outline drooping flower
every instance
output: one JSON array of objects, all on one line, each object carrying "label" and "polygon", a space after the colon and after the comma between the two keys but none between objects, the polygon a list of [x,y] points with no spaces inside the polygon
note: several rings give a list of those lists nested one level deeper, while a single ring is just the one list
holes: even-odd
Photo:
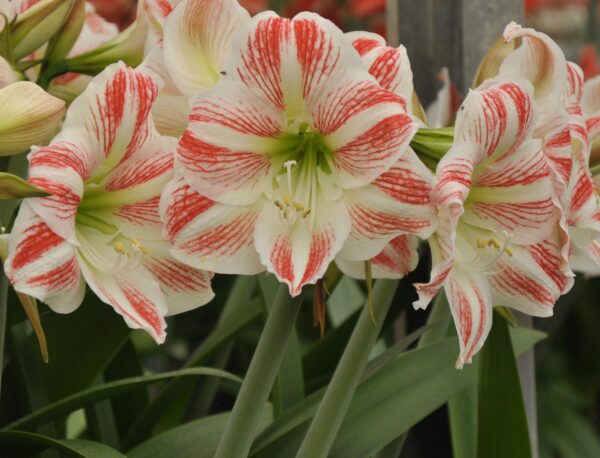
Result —
[{"label": "drooping flower", "polygon": [[299,294],[303,286],[319,279],[337,255],[348,261],[363,261],[378,255],[389,241],[403,234],[429,235],[432,231],[432,210],[419,190],[431,180],[431,175],[407,146],[417,126],[407,113],[405,98],[386,90],[369,74],[347,38],[331,23],[314,14],[301,14],[290,20],[265,12],[253,18],[247,31],[240,36],[241,48],[223,68],[226,74],[212,90],[202,92],[194,99],[187,129],[177,147],[176,161],[180,176],[166,187],[161,203],[166,234],[174,246],[172,252],[180,260],[194,266],[225,273],[253,274],[266,268],[289,286],[292,295]]},{"label": "drooping flower", "polygon": [[532,138],[536,119],[532,89],[527,81],[500,81],[489,81],[469,94],[458,112],[453,146],[440,162],[437,169],[437,181],[433,193],[433,200],[438,209],[439,227],[430,242],[434,266],[429,284],[418,284],[419,300],[414,304],[418,308],[425,307],[440,289],[444,287],[458,332],[460,347],[458,367],[469,362],[482,346],[491,327],[493,306],[511,307],[533,316],[550,316],[555,300],[570,287],[571,279],[562,265],[560,234],[558,230],[559,213],[554,204],[552,176],[539,141]]},{"label": "drooping flower", "polygon": [[130,327],[144,329],[161,343],[165,336],[164,316],[199,306],[212,298],[209,273],[190,268],[169,256],[169,244],[162,237],[158,208],[161,189],[172,176],[174,139],[160,136],[155,129],[149,113],[159,85],[151,76],[115,63],[93,80],[82,94],[69,107],[62,131],[48,146],[35,149],[29,156],[29,181],[52,196],[26,199],[22,204],[8,242],[9,256],[5,264],[6,274],[16,290],[41,300],[60,313],[70,313],[82,303],[86,282],[97,296],[120,313]]}]

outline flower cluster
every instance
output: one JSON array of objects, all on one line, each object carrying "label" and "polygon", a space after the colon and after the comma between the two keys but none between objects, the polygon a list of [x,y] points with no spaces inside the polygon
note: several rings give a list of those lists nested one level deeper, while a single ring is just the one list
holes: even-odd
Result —
[{"label": "flower cluster", "polygon": [[[113,306],[131,327],[144,328],[160,343],[165,337],[165,316],[198,306],[212,299],[211,273],[253,275],[266,270],[285,283],[294,296],[323,277],[332,262],[347,275],[365,279],[365,262],[375,278],[401,278],[417,266],[419,241],[428,241],[433,264],[430,282],[415,285],[420,296],[414,307],[424,308],[443,287],[457,327],[460,344],[459,366],[470,361],[483,344],[492,324],[492,306],[507,306],[533,316],[551,316],[554,302],[573,285],[573,269],[593,274],[600,272],[600,207],[594,173],[600,172],[600,78],[583,83],[582,73],[547,35],[509,23],[504,33],[504,48],[493,47],[477,75],[482,84],[470,91],[456,112],[443,112],[457,97],[446,94],[436,107],[432,128],[455,121],[452,129],[432,129],[414,92],[410,65],[405,47],[390,48],[379,35],[363,32],[342,33],[334,24],[313,13],[300,13],[290,20],[269,12],[252,16],[234,0],[142,0],[135,30],[145,32],[145,59],[136,69],[120,63],[110,65],[89,83],[69,107],[60,133],[46,146],[34,147],[29,155],[29,182],[51,195],[24,200],[9,237],[5,271],[16,290],[42,300],[59,313],[69,313],[82,302],[86,283],[103,301]],[[74,47],[66,59],[100,44]]]}]

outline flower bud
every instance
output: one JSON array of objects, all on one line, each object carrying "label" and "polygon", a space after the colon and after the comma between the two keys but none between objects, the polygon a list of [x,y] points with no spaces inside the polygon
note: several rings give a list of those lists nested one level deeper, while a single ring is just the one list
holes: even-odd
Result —
[{"label": "flower bud", "polygon": [[487,79],[492,78],[498,75],[501,64],[505,59],[517,46],[519,40],[514,40],[510,42],[505,42],[504,37],[500,36],[494,43],[482,59],[477,70],[474,80],[472,84],[472,88],[477,88]]},{"label": "flower bud", "polygon": [[22,14],[18,16],[11,30],[11,39],[13,46],[12,52],[13,58],[17,61],[37,50],[44,44],[50,40],[61,28],[67,19],[71,11],[76,0],[43,0],[28,9]]},{"label": "flower bud", "polygon": [[24,76],[20,73],[12,68],[8,61],[1,57],[0,58],[0,89],[12,83],[23,80]]},{"label": "flower bud", "polygon": [[143,60],[145,43],[148,31],[148,22],[139,17],[135,22],[126,29],[110,40],[93,50],[65,61],[67,67],[70,72],[81,73],[92,75],[99,73],[107,66],[115,62],[121,61],[129,66],[134,67],[140,64]]},{"label": "flower bud", "polygon": [[26,150],[32,145],[46,143],[56,132],[64,115],[65,103],[61,100],[52,96],[35,84],[27,81],[19,81],[0,89],[0,156],[6,156],[16,154]]},{"label": "flower bud", "polygon": [[59,32],[55,36],[49,46],[46,58],[50,64],[61,59],[65,58],[77,40],[80,35],[84,25],[86,16],[85,5],[85,0],[75,0],[70,13]]},{"label": "flower bud", "polygon": [[5,172],[0,172],[0,200],[48,196],[48,193],[37,188],[18,176]]}]

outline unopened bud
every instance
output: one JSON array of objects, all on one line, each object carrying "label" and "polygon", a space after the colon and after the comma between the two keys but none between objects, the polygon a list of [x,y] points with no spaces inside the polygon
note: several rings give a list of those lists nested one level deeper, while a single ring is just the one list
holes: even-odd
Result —
[{"label": "unopened bud", "polygon": [[29,149],[31,145],[45,144],[56,132],[62,120],[65,109],[65,102],[49,94],[32,82],[19,81],[0,89],[0,156],[6,156],[16,154]]},{"label": "unopened bud", "polygon": [[503,36],[502,36],[495,41],[481,61],[477,70],[474,80],[472,84],[472,88],[476,88],[480,85],[487,79],[497,76],[501,65],[508,55],[514,50],[517,45],[517,40],[506,43]]},{"label": "unopened bud", "polygon": [[122,61],[127,65],[133,67],[137,66],[143,61],[145,41],[148,31],[148,23],[140,17],[133,24],[113,38],[103,44],[96,49],[72,58],[65,61],[66,65],[71,72],[95,75],[99,73],[112,63]]},{"label": "unopened bud", "polygon": [[67,18],[62,27],[50,43],[46,56],[49,63],[55,62],[66,57],[79,37],[84,26],[86,15],[86,11],[85,0],[74,0],[71,10]]},{"label": "unopened bud", "polygon": [[48,196],[48,193],[39,189],[18,176],[5,172],[0,172],[0,200]]},{"label": "unopened bud", "polygon": [[67,19],[76,0],[41,0],[16,18],[15,22],[11,29],[11,37],[13,58],[17,61],[37,50],[44,44],[48,42],[61,28]]}]

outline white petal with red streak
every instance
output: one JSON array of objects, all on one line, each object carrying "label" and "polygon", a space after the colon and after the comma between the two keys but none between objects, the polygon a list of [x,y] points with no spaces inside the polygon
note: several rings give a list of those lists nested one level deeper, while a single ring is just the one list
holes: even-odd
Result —
[{"label": "white petal with red streak", "polygon": [[366,185],[390,168],[405,152],[418,126],[406,112],[406,104],[404,98],[381,88],[377,83],[362,79],[353,81],[337,82],[335,86],[323,91],[323,96],[313,105],[309,107],[313,115],[316,129],[324,135],[324,142],[334,154],[333,161],[340,184],[345,188],[355,188]]},{"label": "white petal with red streak", "polygon": [[188,265],[216,272],[252,275],[263,271],[264,267],[260,262],[254,244],[254,235],[255,223],[260,210],[260,205],[242,206],[232,206],[215,202],[193,190],[180,178],[172,181],[166,186],[162,196],[160,210],[164,226],[164,235],[173,245],[171,252],[175,258]]},{"label": "white petal with red streak", "polygon": [[432,265],[432,269],[429,282],[425,283],[418,283],[414,284],[419,297],[413,304],[414,309],[426,309],[431,300],[436,296],[446,280],[454,264],[455,258],[457,232],[456,231],[456,220],[443,210],[438,216],[439,220],[435,234],[428,239],[431,253]]},{"label": "white petal with red streak", "polygon": [[256,248],[263,264],[283,282],[289,286],[290,294],[296,297],[301,291],[303,286],[307,284],[313,284],[323,276],[328,266],[338,253],[349,233],[351,224],[349,216],[341,201],[334,202],[328,201],[326,196],[321,194],[318,198],[318,207],[311,209],[314,216],[314,227],[310,227],[311,215],[304,219],[300,218],[292,225],[285,222],[280,219],[279,209],[272,203],[266,203],[256,222],[255,237]]},{"label": "white petal with red streak", "polygon": [[15,290],[36,298],[50,306],[53,310],[59,313],[69,313],[76,309],[83,301],[85,286],[76,257],[76,248],[51,230],[32,210],[27,201],[22,203],[11,234],[8,239],[8,247],[9,255],[4,265],[6,274]]},{"label": "white petal with red streak", "polygon": [[413,76],[407,53],[406,48],[402,45],[397,48],[387,46],[384,38],[377,34],[368,32],[357,31],[345,34],[351,41],[354,47],[360,54],[370,74],[375,77],[382,87],[403,96],[406,101],[408,110],[410,113],[413,93]]},{"label": "white petal with red streak", "polygon": [[153,274],[146,268],[141,266],[130,272],[122,272],[117,275],[112,275],[99,270],[88,263],[85,259],[80,257],[80,263],[83,274],[88,284],[95,294],[104,302],[112,306],[116,312],[122,316],[129,327],[135,329],[142,329],[152,336],[157,343],[163,343],[166,336],[166,324],[164,318],[168,310],[165,296]]},{"label": "white petal with red streak", "polygon": [[489,80],[475,90],[471,90],[458,111],[456,122],[454,146],[477,145],[478,149],[475,155],[472,159],[476,166],[487,160],[494,160],[505,154],[509,154],[521,146],[531,135],[535,120],[531,85],[525,80],[498,80]]},{"label": "white petal with red streak", "polygon": [[460,346],[460,354],[456,365],[459,369],[466,363],[471,363],[473,357],[482,347],[492,326],[492,297],[485,274],[469,272],[455,265],[448,276],[444,287],[458,334]]},{"label": "white petal with red streak", "polygon": [[211,286],[212,273],[188,266],[174,259],[169,253],[169,243],[156,243],[148,245],[149,253],[144,259],[144,265],[155,277],[159,283],[161,289],[166,297],[168,308],[168,315],[174,315],[188,311],[208,303],[214,296]]},{"label": "white petal with red streak", "polygon": [[155,78],[146,72],[129,68],[120,62],[109,66],[89,83],[86,89],[70,106],[62,129],[80,129],[86,131],[93,144],[93,150],[103,163],[104,168],[110,170],[122,160],[133,154],[138,148],[155,135],[155,128],[149,117],[153,102],[157,95],[159,86]]},{"label": "white petal with red streak", "polygon": [[235,34],[245,29],[247,23],[250,19],[249,13],[234,0],[185,0],[176,7],[168,17],[164,33],[164,56],[166,67],[176,85],[185,96],[190,97],[197,92],[214,86],[219,79],[220,73],[223,69],[223,63],[229,55]]},{"label": "white petal with red streak", "polygon": [[512,21],[506,28],[504,32],[504,40],[508,42],[521,38],[523,43],[505,59],[500,68],[499,75],[510,78],[519,77],[527,79],[534,87],[534,98],[539,105],[541,112],[548,111],[554,99],[562,97],[568,85],[567,62],[563,53],[559,46],[547,35],[530,28],[523,28]]},{"label": "white petal with red streak", "polygon": [[402,234],[415,234],[425,238],[429,237],[435,228],[435,211],[430,199],[430,195],[433,184],[433,176],[410,149],[393,167],[367,186],[345,192],[344,200],[352,221],[352,230],[340,253],[346,260],[362,261],[376,256],[389,241]]},{"label": "white petal with red streak", "polygon": [[281,18],[272,12],[263,12],[252,18],[247,32],[239,35],[239,42],[234,48],[239,50],[231,61],[232,67],[227,72],[237,73],[245,85],[275,106],[293,115],[302,113],[305,108],[303,102],[321,98],[321,92],[324,87],[332,83],[336,84],[345,79],[348,74],[356,71],[370,78],[357,54],[342,32],[331,22],[314,13],[303,12],[295,16],[292,20]]},{"label": "white petal with red streak", "polygon": [[559,216],[555,205],[552,178],[539,142],[533,140],[526,143],[513,153],[504,156],[476,176],[473,188],[469,194],[462,220],[474,226],[489,229],[497,233],[507,233],[515,243],[532,243],[545,239],[552,231]]},{"label": "white petal with red streak", "polygon": [[73,244],[77,244],[77,240],[74,232],[76,211],[82,197],[84,183],[90,176],[98,161],[95,153],[87,135],[80,131],[71,129],[62,131],[49,146],[36,148],[29,154],[29,182],[53,195],[47,197],[28,200],[34,210],[50,227],[55,232]]},{"label": "white petal with red streak", "polygon": [[[402,278],[415,269],[418,263],[418,238],[414,236],[407,236],[403,235],[395,238],[388,243],[385,247],[378,255],[371,259],[372,265],[372,274],[373,278],[391,278],[398,279]],[[335,260],[337,265],[343,273],[357,279],[365,279],[365,268],[364,261],[349,261],[338,255]]]},{"label": "white petal with red streak", "polygon": [[284,114],[258,98],[243,85],[233,82],[225,82],[214,89],[203,92],[192,103],[189,125],[178,145],[176,156],[182,174],[193,188],[214,200],[235,205],[243,205],[253,203],[272,187],[272,175],[282,164],[273,165],[271,155],[281,150],[281,143],[277,139],[282,133],[284,122]]},{"label": "white petal with red streak", "polygon": [[532,316],[548,316],[552,315],[554,304],[560,295],[568,291],[572,285],[573,277],[561,272],[561,250],[556,231],[551,238],[534,245],[526,246],[511,246],[511,256],[503,256],[497,264],[497,272],[489,276],[489,281],[493,292],[494,304],[510,307]]}]

